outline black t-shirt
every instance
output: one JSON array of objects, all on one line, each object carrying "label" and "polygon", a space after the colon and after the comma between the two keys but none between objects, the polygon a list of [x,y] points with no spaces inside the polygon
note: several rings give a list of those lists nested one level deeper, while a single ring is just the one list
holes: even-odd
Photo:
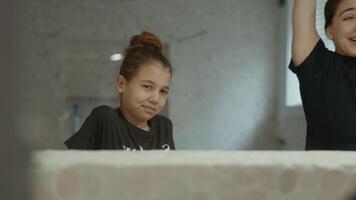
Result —
[{"label": "black t-shirt", "polygon": [[109,149],[130,150],[134,151],[159,149],[164,150],[174,150],[175,148],[172,133],[172,124],[170,120],[162,116],[157,115],[148,121],[148,125],[150,126],[150,131],[148,132],[133,125],[127,121],[119,108],[115,110],[108,106],[100,106],[93,109],[93,110],[78,132],[65,141],[65,145],[70,149],[81,149],[92,150]]},{"label": "black t-shirt", "polygon": [[300,66],[295,67],[292,62],[289,67],[297,76],[299,80],[301,96],[307,123],[307,127],[306,150],[356,150],[356,58],[344,56],[328,50],[321,39],[316,45],[309,56],[303,62]]}]

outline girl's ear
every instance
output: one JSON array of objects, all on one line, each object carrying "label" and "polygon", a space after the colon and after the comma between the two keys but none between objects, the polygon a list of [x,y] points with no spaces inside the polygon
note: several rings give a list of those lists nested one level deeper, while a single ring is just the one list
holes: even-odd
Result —
[{"label": "girl's ear", "polygon": [[328,39],[332,40],[333,38],[333,31],[331,26],[329,25],[326,30],[326,35],[328,38]]},{"label": "girl's ear", "polygon": [[126,80],[122,75],[118,75],[116,81],[116,88],[119,94],[121,94],[125,91],[126,81]]}]

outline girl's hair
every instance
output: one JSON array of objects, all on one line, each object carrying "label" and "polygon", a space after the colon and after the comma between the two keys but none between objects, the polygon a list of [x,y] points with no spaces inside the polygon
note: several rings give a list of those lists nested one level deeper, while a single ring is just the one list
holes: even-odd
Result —
[{"label": "girl's hair", "polygon": [[331,26],[334,17],[336,13],[336,11],[339,5],[342,1],[343,0],[327,0],[324,11],[325,21],[325,30],[327,29],[330,24]]},{"label": "girl's hair", "polygon": [[141,65],[148,63],[157,61],[161,63],[163,67],[168,68],[172,76],[172,68],[170,63],[167,58],[163,55],[162,50],[162,46],[161,42],[157,36],[152,33],[148,32],[143,32],[139,35],[132,36],[128,47],[124,51],[124,58],[121,64],[119,74],[121,75],[128,81],[135,75]]}]

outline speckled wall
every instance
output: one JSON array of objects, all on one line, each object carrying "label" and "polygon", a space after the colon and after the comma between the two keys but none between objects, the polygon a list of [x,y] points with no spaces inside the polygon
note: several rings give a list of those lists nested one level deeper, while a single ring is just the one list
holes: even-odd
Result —
[{"label": "speckled wall", "polygon": [[80,118],[82,122],[93,106],[103,103],[113,105],[117,104],[117,95],[113,86],[119,65],[109,60],[110,55],[122,49],[126,44],[130,36],[145,30],[155,32],[169,47],[169,55],[175,70],[169,102],[169,117],[173,120],[175,141],[177,149],[280,149],[280,143],[277,122],[277,116],[280,91],[281,72],[286,66],[280,65],[284,55],[280,53],[284,43],[281,7],[278,0],[209,0],[179,0],[174,1],[156,0],[104,0],[69,1],[63,0],[42,0],[22,1],[18,0],[17,4],[21,14],[19,18],[18,63],[20,67],[17,77],[20,84],[17,127],[21,136],[35,148],[64,148],[63,141],[73,133],[75,129],[73,113],[75,104],[80,105]]},{"label": "speckled wall", "polygon": [[187,151],[165,152],[159,151],[135,152],[99,151],[94,152],[80,151],[40,151],[32,154],[32,168],[31,168],[33,196],[35,200],[57,200],[61,199],[72,200],[83,199],[87,200],[108,199],[133,200],[141,199],[150,200],[215,200],[219,199],[232,200],[354,200],[356,184],[356,154],[350,152],[310,151],[306,152],[244,151]]}]

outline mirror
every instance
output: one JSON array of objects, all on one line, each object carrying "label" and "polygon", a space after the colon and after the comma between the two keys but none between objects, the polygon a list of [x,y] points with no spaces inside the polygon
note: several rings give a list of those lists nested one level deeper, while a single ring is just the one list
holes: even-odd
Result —
[{"label": "mirror", "polygon": [[285,83],[287,67],[288,15],[288,2],[275,0],[267,2],[263,0],[215,1],[169,1],[159,0],[147,1],[141,0],[99,1],[56,1],[18,1],[16,56],[18,89],[17,99],[18,103],[17,133],[35,149],[65,149],[63,142],[77,130],[94,107],[104,104],[116,107],[120,104],[115,87],[115,79],[119,69],[120,61],[111,61],[111,56],[118,53],[127,46],[130,37],[145,30],[155,33],[165,44],[168,57],[174,67],[174,73],[167,107],[163,114],[173,120],[173,132],[177,150],[300,150],[304,149],[305,135],[305,119],[301,105],[289,108],[285,104]]}]

